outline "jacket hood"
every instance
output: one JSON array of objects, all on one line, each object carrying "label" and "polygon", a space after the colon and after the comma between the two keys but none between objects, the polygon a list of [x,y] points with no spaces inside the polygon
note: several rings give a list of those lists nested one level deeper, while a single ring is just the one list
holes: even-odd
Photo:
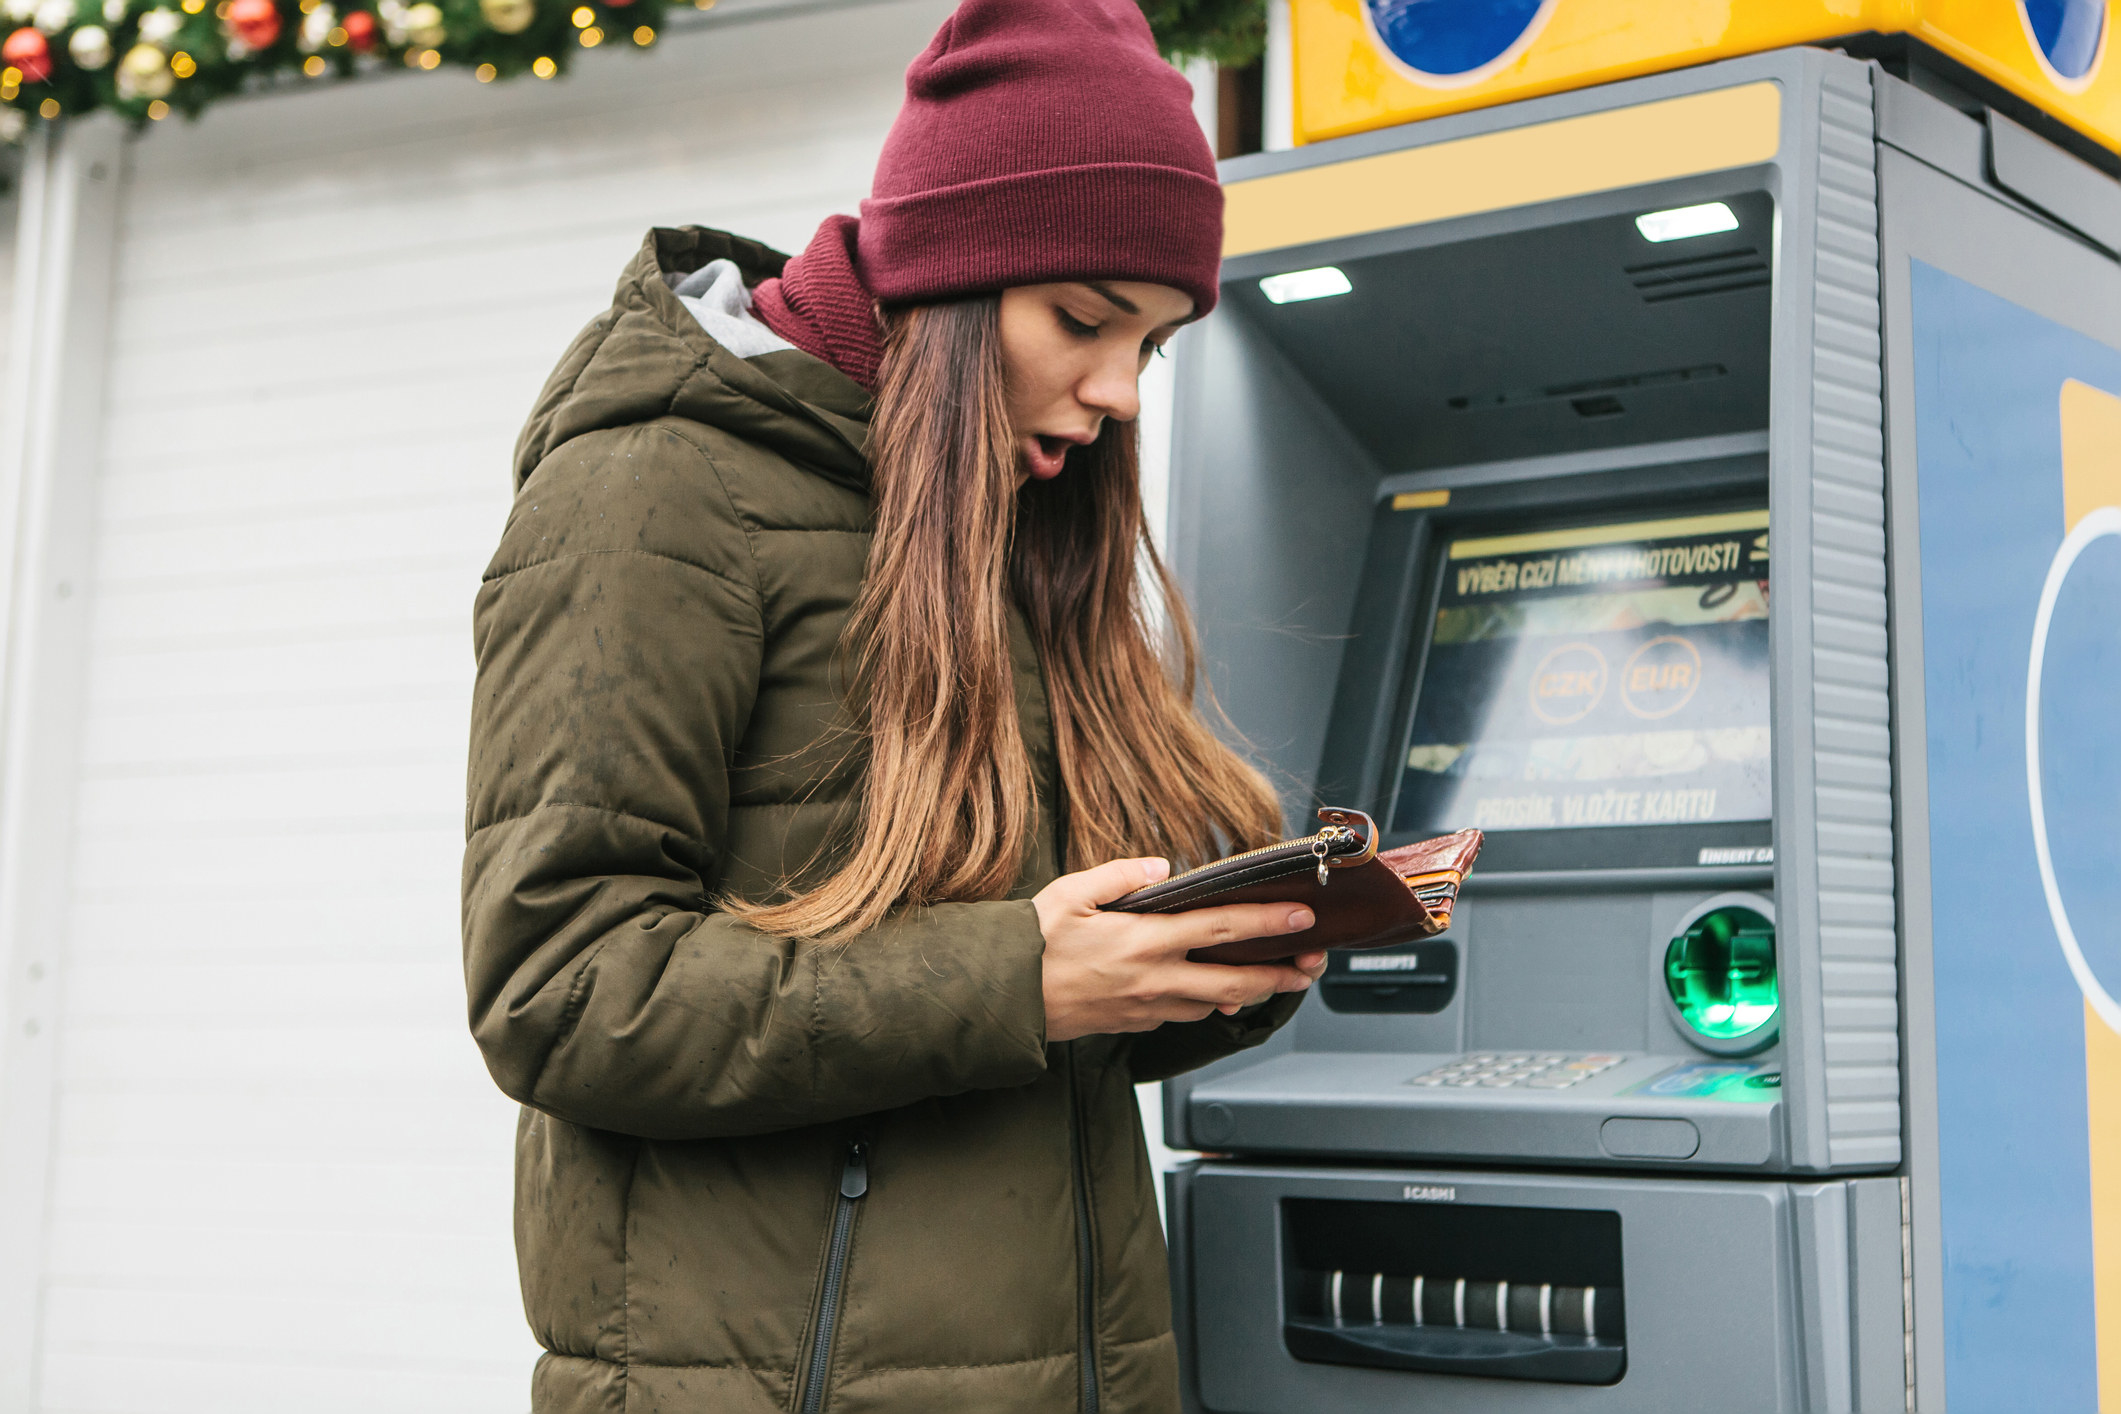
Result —
[{"label": "jacket hood", "polygon": [[741,359],[713,339],[672,292],[672,283],[716,258],[735,262],[749,286],[779,274],[789,257],[757,242],[706,228],[651,229],[618,282],[612,306],[579,334],[548,380],[515,448],[515,484],[519,488],[544,458],[562,443],[589,432],[675,416],[723,429],[835,481],[866,491],[868,484],[866,449],[871,400],[863,389],[831,366],[793,348]]}]

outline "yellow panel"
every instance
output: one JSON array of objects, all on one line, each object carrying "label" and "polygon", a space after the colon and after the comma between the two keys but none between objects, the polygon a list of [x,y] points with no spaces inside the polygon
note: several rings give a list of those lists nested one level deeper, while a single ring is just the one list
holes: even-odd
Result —
[{"label": "yellow panel", "polygon": [[2095,507],[2121,505],[2121,397],[2072,379],[2065,381],[2060,396],[2060,416],[2063,444],[2065,533]]},{"label": "yellow panel", "polygon": [[1915,0],[1921,17],[1906,28],[1923,41],[2111,148],[2121,150],[2121,60],[2111,52],[2116,44],[2110,7],[2100,56],[2084,80],[2072,82],[2057,75],[2037,48],[2016,3],[1999,3],[1995,0]]},{"label": "yellow panel", "polygon": [[[2121,1038],[2086,1003],[2085,1024],[2099,1406],[2106,1414],[2121,1414]],[[2060,396],[2065,533],[2092,510],[2102,506],[2121,506],[2121,398],[2073,379],[2065,381]]]},{"label": "yellow panel", "polygon": [[1230,183],[1226,188],[1226,257],[1761,163],[1773,159],[1779,147],[1780,87],[1760,82]]},{"label": "yellow panel", "polygon": [[2121,59],[2103,52],[2080,80],[2059,75],[2042,54],[2016,0],[1618,0],[1549,0],[1516,43],[1484,67],[1453,76],[1424,75],[1390,53],[1370,25],[1366,0],[1291,0],[1296,92],[1296,138],[1305,142],[1742,55],[1865,33],[1909,33],[2102,142],[2121,150]]},{"label": "yellow panel", "polygon": [[2121,1412],[2121,1041],[2087,1001],[2084,1008],[2085,1021],[2096,1341],[2099,1409],[2106,1414]]},{"label": "yellow panel", "polygon": [[1448,556],[1450,560],[1618,543],[1728,531],[1765,530],[1769,524],[1768,511],[1762,510],[1724,513],[1461,540],[1451,543]]},{"label": "yellow panel", "polygon": [[1440,507],[1448,504],[1451,490],[1447,489],[1400,493],[1393,496],[1392,507],[1395,511]]}]

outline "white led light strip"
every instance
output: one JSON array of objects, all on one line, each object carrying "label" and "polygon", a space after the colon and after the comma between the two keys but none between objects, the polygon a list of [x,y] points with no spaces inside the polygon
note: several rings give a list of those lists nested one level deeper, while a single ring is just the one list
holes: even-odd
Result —
[{"label": "white led light strip", "polygon": [[1738,228],[1739,222],[1729,206],[1722,202],[1710,202],[1697,205],[1646,213],[1636,218],[1636,225],[1643,238],[1652,243],[1661,243],[1732,231]]},{"label": "white led light strip", "polygon": [[1263,278],[1258,282],[1260,290],[1270,302],[1280,305],[1348,294],[1353,288],[1345,273],[1335,267],[1327,266],[1278,274]]}]

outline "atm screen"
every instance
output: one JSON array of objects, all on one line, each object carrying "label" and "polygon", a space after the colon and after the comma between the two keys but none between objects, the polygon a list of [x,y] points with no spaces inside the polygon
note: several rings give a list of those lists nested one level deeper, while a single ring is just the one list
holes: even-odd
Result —
[{"label": "atm screen", "polygon": [[1767,511],[1758,509],[1617,524],[1565,526],[1449,542],[1391,818],[1394,835],[1425,835],[1471,826],[1493,833],[1691,827],[1662,833],[1707,840],[1739,837],[1710,827],[1771,818]]}]

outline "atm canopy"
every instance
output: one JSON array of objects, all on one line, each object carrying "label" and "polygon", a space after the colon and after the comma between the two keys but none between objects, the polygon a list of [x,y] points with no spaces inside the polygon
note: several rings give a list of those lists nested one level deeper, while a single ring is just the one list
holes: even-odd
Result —
[{"label": "atm canopy", "polygon": [[1335,262],[1346,293],[1275,303],[1272,277],[1229,281],[1224,299],[1273,343],[1382,470],[1390,472],[1715,435],[1767,426],[1774,207],[1765,193],[1727,197],[1728,230],[1657,243],[1646,238],[1637,211]]}]

